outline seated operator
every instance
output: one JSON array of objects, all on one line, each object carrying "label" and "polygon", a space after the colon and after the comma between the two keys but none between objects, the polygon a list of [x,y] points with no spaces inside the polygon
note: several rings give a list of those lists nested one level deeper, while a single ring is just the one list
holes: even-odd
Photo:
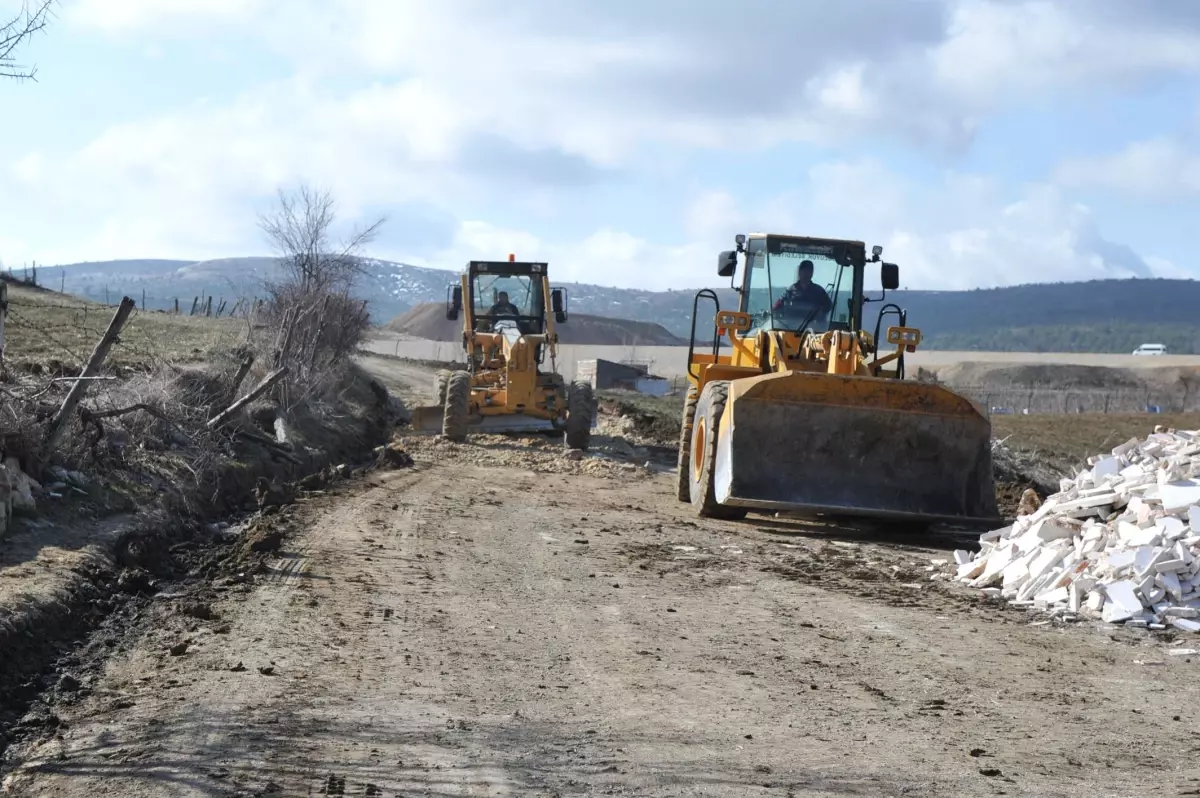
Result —
[{"label": "seated operator", "polygon": [[785,294],[772,306],[774,311],[791,311],[791,314],[805,317],[812,316],[813,320],[826,320],[832,307],[832,301],[825,289],[813,282],[814,265],[812,261],[807,259],[802,261],[798,269],[797,282],[785,290]]},{"label": "seated operator", "polygon": [[507,292],[502,291],[498,293],[497,300],[493,306],[489,309],[488,314],[494,319],[499,316],[510,316],[515,317],[521,315],[519,309],[509,300],[509,296]]}]

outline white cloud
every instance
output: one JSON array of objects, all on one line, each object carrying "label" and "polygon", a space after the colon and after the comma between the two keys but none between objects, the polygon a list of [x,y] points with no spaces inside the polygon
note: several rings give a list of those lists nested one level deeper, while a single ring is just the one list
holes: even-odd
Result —
[{"label": "white cloud", "polygon": [[262,10],[262,0],[77,0],[65,7],[64,18],[70,23],[111,33],[127,33],[152,28],[173,28],[177,31],[195,33],[195,23],[208,21],[227,24],[249,21]]},{"label": "white cloud", "polygon": [[[434,256],[433,263],[457,263],[514,252],[521,256],[548,260],[556,279],[657,289],[687,289],[718,285],[714,259],[720,250],[730,248],[734,233],[757,231],[858,239],[885,246],[885,259],[900,264],[903,284],[909,288],[943,289],[1130,276],[1195,276],[1161,258],[1144,258],[1126,246],[1102,236],[1089,209],[1066,199],[1053,185],[1030,186],[1013,201],[1005,200],[995,183],[976,175],[949,174],[939,185],[923,186],[904,179],[874,161],[820,163],[809,171],[808,182],[791,192],[774,197],[739,201],[730,190],[700,191],[685,209],[687,240],[667,245],[604,229],[576,242],[474,222],[462,224],[452,246]],[[876,277],[870,273],[867,288],[876,287]]]},{"label": "white cloud", "polygon": [[[529,147],[558,147],[608,165],[628,160],[643,144],[655,142],[688,147],[755,147],[786,141],[832,143],[860,133],[890,132],[927,146],[963,147],[985,114],[1090,81],[1126,82],[1166,72],[1200,72],[1200,18],[1151,1],[1147,6],[1107,0],[858,0],[853,3],[779,3],[774,0],[747,0],[740,9],[714,0],[613,0],[599,16],[592,8],[546,0],[501,4],[476,0],[77,0],[67,14],[75,23],[115,34],[185,32],[198,20],[227,24],[258,35],[308,75],[369,75],[386,82],[421,77],[426,101],[448,108],[469,109],[472,124]],[[731,20],[756,20],[752,39],[731,38]]]},{"label": "white cloud", "polygon": [[1101,156],[1070,159],[1061,164],[1056,171],[1056,180],[1065,186],[1076,188],[1099,188],[1113,191],[1142,200],[1156,200],[1169,201],[1200,195],[1200,153],[1175,140],[1167,138],[1158,138],[1131,143],[1121,152]]},{"label": "white cloud", "polygon": [[[293,80],[249,86],[239,98],[193,105],[109,127],[76,153],[16,152],[0,171],[0,213],[71,220],[75,240],[61,243],[50,226],[28,225],[16,247],[63,259],[179,254],[197,257],[245,252],[260,245],[253,214],[278,186],[306,180],[332,188],[349,216],[409,202],[461,218],[452,240],[419,256],[398,243],[379,255],[449,263],[516,250],[563,264],[571,279],[661,287],[709,284],[712,257],[737,230],[764,229],[861,238],[885,244],[914,284],[943,287],[1145,270],[1145,260],[1103,239],[1087,211],[1043,186],[1012,200],[996,180],[954,173],[926,188],[899,178],[879,159],[830,160],[812,170],[805,185],[777,197],[757,197],[751,181],[681,197],[656,211],[665,217],[653,241],[621,232],[599,217],[568,241],[544,220],[569,214],[585,188],[619,175],[659,173],[665,160],[708,149],[741,152],[787,141],[843,148],[883,134],[926,148],[962,149],[989,114],[1068,88],[1095,84],[1128,85],[1157,74],[1200,71],[1200,16],[1161,0],[1132,4],[1111,0],[858,0],[852,4],[744,0],[741,7],[704,0],[611,0],[603,8],[546,0],[500,4],[475,0],[77,0],[63,11],[72,29],[170,53],[171,39],[220,28],[286,59]],[[1196,177],[1144,155],[1124,171],[1147,191],[1154,170],[1186,187]],[[504,225],[486,221],[488,208],[503,209]],[[735,34],[745,20],[754,20],[752,37]],[[702,174],[685,181],[713,185]]]},{"label": "white cloud", "polygon": [[556,281],[630,287],[653,290],[682,289],[711,284],[715,279],[716,256],[720,247],[706,241],[667,245],[650,242],[627,233],[602,228],[580,240],[543,239],[526,231],[506,229],[481,221],[469,221],[461,224],[451,245],[428,259],[415,259],[414,264],[434,266],[465,263],[470,260],[503,258],[510,252],[521,259],[546,261],[549,265],[551,278]]}]

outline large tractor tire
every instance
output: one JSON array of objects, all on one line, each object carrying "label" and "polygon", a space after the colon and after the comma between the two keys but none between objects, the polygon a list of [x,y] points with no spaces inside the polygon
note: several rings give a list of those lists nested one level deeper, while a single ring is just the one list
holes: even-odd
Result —
[{"label": "large tractor tire", "polygon": [[689,477],[689,496],[691,504],[701,517],[734,520],[743,519],[748,511],[744,508],[722,506],[716,501],[714,485],[715,465],[720,421],[728,398],[728,381],[715,381],[707,384],[701,393],[697,404],[691,439],[688,471]]},{"label": "large tractor tire", "polygon": [[590,447],[591,431],[596,412],[596,403],[593,389],[590,383],[585,381],[576,381],[571,384],[568,400],[568,413],[566,423],[566,444],[569,449],[585,451]]},{"label": "large tractor tire", "polygon": [[449,370],[441,369],[436,372],[434,382],[436,401],[437,406],[444,406],[446,399],[447,385],[451,372]]},{"label": "large tractor tire", "polygon": [[679,501],[689,504],[691,500],[690,485],[690,458],[691,438],[698,401],[698,397],[689,392],[684,404],[678,453],[677,476],[677,494]]},{"label": "large tractor tire", "polygon": [[448,440],[458,442],[465,441],[468,432],[471,388],[471,374],[465,371],[457,371],[450,374],[447,381],[445,398],[442,435]]}]

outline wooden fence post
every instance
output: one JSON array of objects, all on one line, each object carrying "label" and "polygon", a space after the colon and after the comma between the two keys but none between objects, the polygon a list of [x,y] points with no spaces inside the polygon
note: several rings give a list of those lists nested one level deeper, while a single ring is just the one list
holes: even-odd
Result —
[{"label": "wooden fence post", "polygon": [[41,451],[43,463],[46,457],[58,444],[69,423],[73,411],[86,392],[91,380],[87,379],[95,375],[99,370],[112,346],[116,341],[121,330],[134,308],[134,301],[126,296],[122,300],[106,332],[97,344],[83,370],[65,398],[62,405],[50,423]]}]

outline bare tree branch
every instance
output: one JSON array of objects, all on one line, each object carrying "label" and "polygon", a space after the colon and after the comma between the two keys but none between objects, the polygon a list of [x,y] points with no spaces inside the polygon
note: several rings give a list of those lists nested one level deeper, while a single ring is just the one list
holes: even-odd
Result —
[{"label": "bare tree branch", "polygon": [[382,217],[365,227],[354,232],[341,244],[334,244],[331,230],[336,220],[336,203],[328,190],[301,185],[293,194],[279,190],[277,209],[269,214],[259,214],[259,225],[279,257],[288,283],[308,295],[348,289],[364,271],[359,256],[363,248],[376,238],[385,221]]},{"label": "bare tree branch", "polygon": [[27,67],[13,62],[13,54],[22,43],[45,28],[51,15],[51,9],[57,0],[39,0],[32,4],[25,0],[20,11],[12,18],[4,22],[0,22],[0,77],[35,80],[36,67]]}]

